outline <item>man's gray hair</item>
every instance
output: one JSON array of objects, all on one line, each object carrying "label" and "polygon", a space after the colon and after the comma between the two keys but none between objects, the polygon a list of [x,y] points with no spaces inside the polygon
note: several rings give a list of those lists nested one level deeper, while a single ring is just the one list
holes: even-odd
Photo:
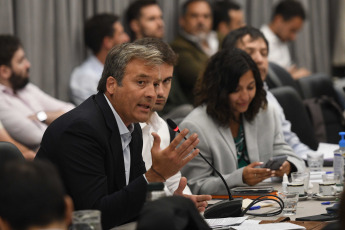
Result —
[{"label": "man's gray hair", "polygon": [[162,54],[155,46],[147,45],[146,46],[138,44],[134,43],[126,43],[113,47],[109,52],[106,58],[103,73],[98,85],[98,91],[102,92],[106,92],[106,86],[107,78],[110,76],[114,77],[120,87],[122,84],[122,80],[125,74],[125,70],[129,62],[134,59],[140,59],[146,62],[146,65],[151,66],[159,65],[164,63]]}]

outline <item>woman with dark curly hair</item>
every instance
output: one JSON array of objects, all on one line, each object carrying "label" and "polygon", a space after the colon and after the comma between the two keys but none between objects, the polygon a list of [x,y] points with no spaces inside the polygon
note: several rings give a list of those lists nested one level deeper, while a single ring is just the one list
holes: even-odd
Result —
[{"label": "woman with dark curly hair", "polygon": [[[180,126],[198,134],[200,141],[198,147],[200,151],[222,174],[230,187],[248,185],[254,185],[272,176],[282,177],[284,173],[289,174],[294,171],[304,171],[305,167],[303,160],[299,158],[285,142],[281,129],[278,117],[273,107],[267,106],[266,95],[257,65],[247,53],[238,49],[229,50],[225,49],[214,55],[210,60],[202,78],[197,82],[195,94],[195,108],[183,121]],[[225,188],[221,180],[204,160],[198,155],[182,169],[182,174],[188,178],[190,186],[194,194],[226,194]],[[278,171],[259,167],[271,157],[286,154],[287,159]]]}]

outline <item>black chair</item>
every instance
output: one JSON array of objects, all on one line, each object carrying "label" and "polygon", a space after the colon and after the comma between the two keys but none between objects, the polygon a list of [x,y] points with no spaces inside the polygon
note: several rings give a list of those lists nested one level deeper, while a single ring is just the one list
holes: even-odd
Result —
[{"label": "black chair", "polygon": [[0,168],[2,168],[5,164],[6,163],[13,160],[25,160],[25,159],[22,154],[19,150],[14,144],[7,142],[0,142]]},{"label": "black chair", "polygon": [[336,90],[330,77],[325,74],[321,73],[317,73],[310,76],[302,78],[297,80],[297,84],[298,84],[301,90],[302,96],[304,99],[313,98],[317,98],[322,96],[325,95],[331,98],[333,98],[343,109],[343,104],[342,100]]},{"label": "black chair", "polygon": [[296,90],[289,86],[280,87],[276,88],[270,90],[275,97],[283,108],[286,119],[291,122],[291,130],[299,137],[300,141],[308,146],[313,150],[317,150],[318,146],[318,142],[315,137],[314,133],[314,129],[305,107],[302,100],[296,91]]},{"label": "black chair", "polygon": [[266,80],[267,86],[271,89],[284,86],[290,86],[293,88],[302,96],[301,93],[300,88],[296,81],[294,80],[289,72],[282,67],[274,63],[270,62],[269,65],[268,74]]},{"label": "black chair", "polygon": [[194,204],[190,199],[180,196],[170,196],[146,203],[142,209],[137,222],[137,230],[162,230],[160,229],[169,230],[187,230],[191,229],[200,230],[211,230],[196,208]]}]

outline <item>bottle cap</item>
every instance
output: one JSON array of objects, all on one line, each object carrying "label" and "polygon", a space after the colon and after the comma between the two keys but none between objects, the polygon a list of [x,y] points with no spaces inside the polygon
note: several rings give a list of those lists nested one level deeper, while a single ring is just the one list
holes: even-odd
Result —
[{"label": "bottle cap", "polygon": [[285,182],[288,183],[289,182],[288,179],[287,175],[288,174],[284,173],[283,180],[284,184]]},{"label": "bottle cap", "polygon": [[345,137],[345,132],[339,132],[340,137],[341,135],[341,140],[339,142],[339,147],[345,147],[345,142],[344,135]]}]

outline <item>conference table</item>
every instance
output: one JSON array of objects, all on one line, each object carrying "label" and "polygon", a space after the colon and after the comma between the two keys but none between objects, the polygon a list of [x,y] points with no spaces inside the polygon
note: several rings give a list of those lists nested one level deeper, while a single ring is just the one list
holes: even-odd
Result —
[{"label": "conference table", "polygon": [[[321,204],[329,199],[326,199],[309,195],[310,196],[306,199],[298,201],[296,215],[288,216],[291,220],[295,220],[296,218],[308,216],[318,215],[322,214],[327,213],[326,208],[334,205],[333,199],[328,201],[331,201],[329,205]],[[282,191],[282,187],[280,182],[263,182],[257,185],[260,186],[273,186],[276,191]],[[112,230],[136,230],[136,223],[132,222],[124,225],[118,226]],[[275,220],[280,217],[284,217],[281,213],[280,215],[269,217],[259,217],[249,216],[248,219],[255,220]],[[262,208],[258,210],[254,210],[249,212],[258,213],[262,213],[272,211],[278,207],[278,204],[273,205],[275,206]],[[319,190],[319,182],[312,182],[313,187],[309,191],[310,194],[317,194]],[[334,169],[330,167],[324,167],[323,170],[326,171],[331,171]],[[212,200],[208,203],[214,203],[218,202],[218,200]]]}]

